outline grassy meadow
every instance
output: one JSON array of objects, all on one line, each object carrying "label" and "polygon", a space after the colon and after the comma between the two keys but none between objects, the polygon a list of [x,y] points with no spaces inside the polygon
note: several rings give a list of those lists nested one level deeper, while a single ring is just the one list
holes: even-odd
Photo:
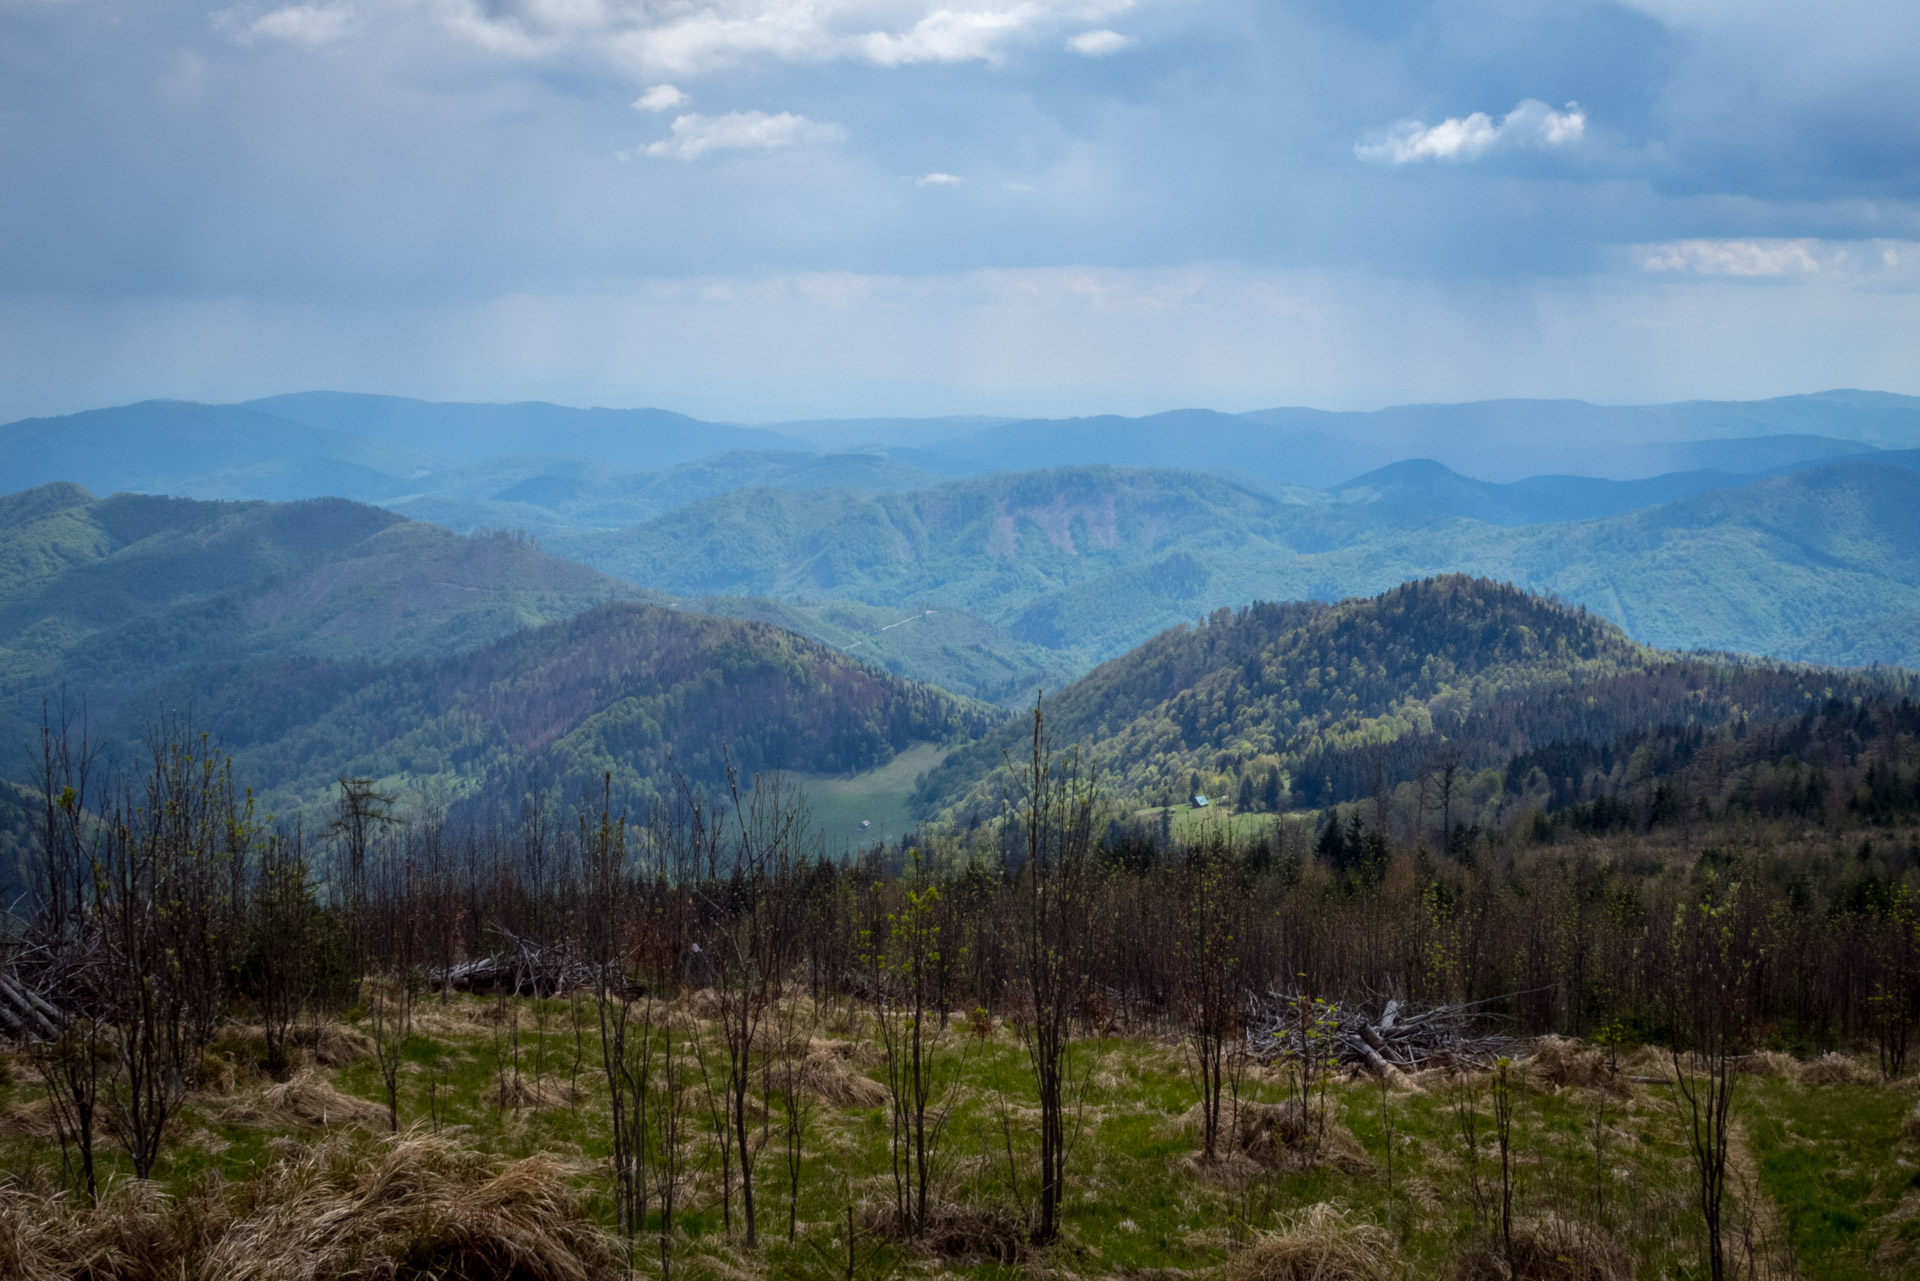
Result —
[{"label": "grassy meadow", "polygon": [[[737,1168],[721,1171],[714,1128],[725,1065],[707,992],[674,1005],[671,1023],[706,1063],[685,1081],[680,1201],[669,1243],[673,1274],[721,1279],[931,1276],[1222,1277],[1229,1281],[1441,1277],[1645,1278],[1705,1276],[1694,1167],[1662,1051],[1608,1052],[1550,1038],[1500,1073],[1402,1075],[1388,1084],[1335,1072],[1308,1085],[1287,1065],[1231,1064],[1218,1153],[1202,1153],[1198,1097],[1182,1041],[1112,1027],[1075,1045],[1063,1233],[1043,1250],[1028,1245],[1034,1170],[1034,1078],[1014,1029],[982,1014],[954,1013],[937,1043],[933,1108],[945,1119],[932,1160],[935,1213],[919,1241],[896,1234],[885,1052],[865,1005],[791,996],[777,1022],[799,1072],[803,1143],[797,1195],[787,1167],[787,1113],[769,1052],[754,1084],[758,1245],[746,1246]],[[19,1277],[590,1277],[661,1272],[658,1209],[630,1240],[619,1232],[596,1006],[591,997],[541,999],[422,995],[398,1072],[401,1133],[394,1135],[365,1011],[302,1030],[302,1061],[283,1082],[263,1074],[258,1032],[232,1024],[213,1041],[150,1188],[105,1144],[101,1204],[91,1212],[71,1193],[37,1073],[24,1052],[0,1059],[0,1276]],[[1727,1222],[1738,1276],[1856,1278],[1920,1275],[1920,1159],[1913,1078],[1887,1083],[1863,1061],[1760,1054],[1738,1078]],[[1495,1104],[1504,1078],[1510,1110],[1504,1179]]]}]

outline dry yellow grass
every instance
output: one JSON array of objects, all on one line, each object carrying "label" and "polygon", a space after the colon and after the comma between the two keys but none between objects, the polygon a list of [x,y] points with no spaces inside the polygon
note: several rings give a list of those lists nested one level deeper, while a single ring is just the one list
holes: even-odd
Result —
[{"label": "dry yellow grass", "polygon": [[9,1130],[40,1140],[54,1140],[59,1136],[52,1107],[47,1099],[40,1098],[11,1104],[4,1113],[0,1113],[0,1125]]},{"label": "dry yellow grass", "polygon": [[814,1038],[807,1044],[808,1053],[819,1053],[828,1055],[850,1064],[870,1065],[879,1063],[882,1059],[881,1051],[870,1042],[825,1038]]},{"label": "dry yellow grass", "polygon": [[1830,1053],[1800,1067],[1799,1078],[1801,1084],[1819,1086],[1846,1085],[1872,1085],[1878,1080],[1877,1074],[1863,1067],[1852,1059],[1837,1053]]},{"label": "dry yellow grass", "polygon": [[461,1151],[448,1142],[418,1133],[393,1137],[368,1153],[345,1139],[329,1140],[294,1162],[284,1163],[244,1190],[250,1204],[206,1251],[197,1273],[207,1281],[319,1281],[323,1278],[444,1278],[450,1281],[591,1281],[614,1274],[612,1254],[604,1235],[588,1221],[561,1165],[540,1156],[504,1163]]},{"label": "dry yellow grass", "polygon": [[1511,1265],[1498,1244],[1479,1243],[1460,1256],[1456,1274],[1457,1281],[1630,1281],[1633,1271],[1627,1256],[1612,1239],[1595,1226],[1552,1216],[1515,1224]]},{"label": "dry yellow grass", "polygon": [[1399,1261],[1390,1236],[1380,1227],[1358,1219],[1337,1205],[1321,1202],[1292,1217],[1277,1231],[1262,1235],[1223,1266],[1222,1281],[1389,1281],[1399,1274]]},{"label": "dry yellow grass", "polygon": [[328,1067],[342,1067],[373,1056],[375,1049],[374,1041],[367,1034],[342,1023],[327,1021],[319,1024],[299,1027],[294,1032],[294,1041],[309,1053],[316,1062]]},{"label": "dry yellow grass", "polygon": [[1528,1084],[1537,1089],[1556,1090],[1569,1088],[1596,1089],[1623,1096],[1631,1090],[1624,1076],[1610,1070],[1605,1051],[1565,1037],[1547,1036],[1537,1041],[1528,1055],[1520,1061],[1519,1066]]},{"label": "dry yellow grass", "polygon": [[1777,1077],[1793,1080],[1798,1079],[1801,1067],[1800,1062],[1788,1054],[1776,1051],[1763,1051],[1754,1054],[1742,1064],[1742,1070],[1751,1075],[1766,1077]]},{"label": "dry yellow grass", "polygon": [[885,1086],[851,1069],[848,1057],[843,1057],[833,1049],[817,1044],[809,1051],[801,1067],[800,1083],[803,1088],[829,1104],[840,1107],[873,1107],[886,1103],[888,1096]]},{"label": "dry yellow grass", "polygon": [[38,1196],[0,1189],[0,1276],[12,1281],[150,1281],[195,1275],[194,1262],[213,1235],[223,1230],[229,1219],[223,1202],[205,1189],[179,1202],[170,1202],[147,1183],[124,1181],[108,1188],[98,1203],[88,1208],[71,1198]]},{"label": "dry yellow grass", "polygon": [[[1222,1100],[1220,1122],[1223,1147],[1251,1158],[1266,1168],[1298,1167],[1319,1159],[1350,1173],[1362,1173],[1373,1170],[1375,1164],[1354,1135],[1331,1113],[1317,1105],[1308,1110],[1297,1098],[1274,1104],[1241,1099],[1237,1108],[1231,1099]],[[1202,1106],[1197,1103],[1179,1117],[1180,1126],[1196,1135],[1203,1132]]]},{"label": "dry yellow grass", "polygon": [[550,1079],[536,1081],[530,1077],[503,1071],[496,1075],[494,1090],[494,1101],[499,1107],[537,1111],[554,1110],[568,1106],[572,1100],[572,1094],[566,1085]]},{"label": "dry yellow grass", "polygon": [[387,1109],[373,1101],[339,1091],[324,1073],[307,1067],[287,1081],[270,1087],[252,1100],[236,1100],[222,1111],[223,1119],[236,1124],[292,1124],[300,1126],[365,1126],[371,1128],[385,1128],[388,1123]]}]

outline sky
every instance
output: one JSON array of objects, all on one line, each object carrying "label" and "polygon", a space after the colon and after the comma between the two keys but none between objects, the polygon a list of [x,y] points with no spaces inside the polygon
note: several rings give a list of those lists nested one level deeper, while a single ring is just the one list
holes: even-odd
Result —
[{"label": "sky", "polygon": [[217,401],[320,387],[459,399],[657,406],[745,421],[848,414],[1056,414],[1565,396],[1615,403],[1765,396],[1852,386],[1920,394],[1920,10],[1911,0],[581,0],[0,0],[0,420],[166,395]]}]

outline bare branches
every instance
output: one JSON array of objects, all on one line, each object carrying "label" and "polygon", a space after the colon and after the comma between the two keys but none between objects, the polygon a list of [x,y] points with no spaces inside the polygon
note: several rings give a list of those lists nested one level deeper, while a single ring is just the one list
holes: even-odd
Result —
[{"label": "bare branches", "polygon": [[[1443,1068],[1491,1069],[1501,1056],[1515,1054],[1523,1042],[1511,1036],[1483,1030],[1488,1020],[1482,1008],[1511,998],[1499,998],[1469,1006],[1435,1006],[1416,1011],[1396,999],[1387,1000],[1376,1015],[1362,1005],[1318,1000],[1301,993],[1269,991],[1265,997],[1247,996],[1246,1052],[1266,1061],[1319,1053],[1379,1075]],[[1301,1012],[1306,1006],[1315,1009],[1311,1023],[1303,1023]]]}]

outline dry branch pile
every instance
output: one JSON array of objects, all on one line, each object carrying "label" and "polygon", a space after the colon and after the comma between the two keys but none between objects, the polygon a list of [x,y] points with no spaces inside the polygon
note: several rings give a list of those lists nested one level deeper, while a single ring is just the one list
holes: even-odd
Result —
[{"label": "dry branch pile", "polygon": [[[504,930],[496,929],[505,945],[492,954],[428,972],[433,987],[481,993],[509,992],[515,995],[553,996],[574,990],[596,988],[601,976],[599,967],[579,956],[568,943],[539,945]],[[609,975],[615,987],[625,986],[624,976]]]},{"label": "dry branch pile", "polygon": [[18,974],[0,970],[0,1030],[14,1039],[25,1042],[54,1039],[57,1035],[58,1013],[48,1001],[30,988]]},{"label": "dry branch pile", "polygon": [[1472,1006],[1436,1006],[1417,1011],[1390,998],[1376,1015],[1364,1005],[1319,1000],[1299,994],[1269,991],[1265,997],[1249,994],[1245,1035],[1247,1053],[1262,1062],[1307,1061],[1357,1067],[1379,1076],[1436,1069],[1486,1069],[1500,1057],[1514,1057],[1525,1045],[1519,1039],[1485,1029],[1489,1017]]}]

